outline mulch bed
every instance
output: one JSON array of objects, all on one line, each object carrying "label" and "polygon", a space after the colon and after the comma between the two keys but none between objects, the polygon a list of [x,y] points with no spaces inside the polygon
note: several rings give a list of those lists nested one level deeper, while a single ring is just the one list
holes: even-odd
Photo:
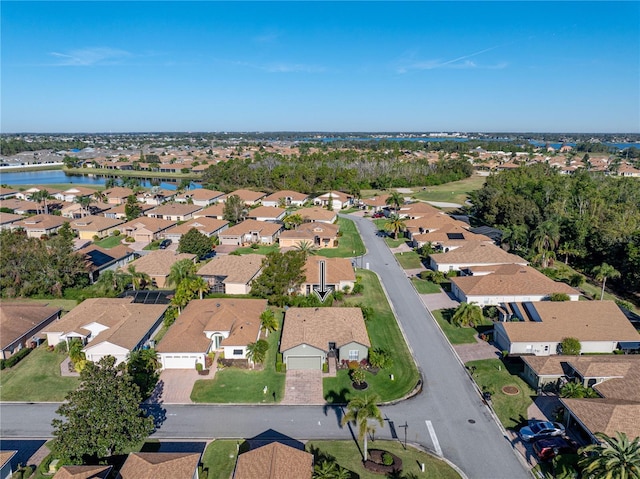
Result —
[{"label": "mulch bed", "polygon": [[[397,456],[387,451],[375,449],[369,449],[368,451],[369,457],[364,464],[365,469],[375,473],[386,474],[402,471],[402,460]],[[384,453],[391,455],[393,458],[393,463],[390,465],[384,465],[382,457]]]},{"label": "mulch bed", "polygon": [[518,395],[520,391],[518,387],[514,386],[508,386],[503,386],[501,390],[504,394],[513,396]]},{"label": "mulch bed", "polygon": [[368,388],[368,384],[367,382],[363,382],[359,384],[352,382],[352,387],[357,390],[365,390]]}]

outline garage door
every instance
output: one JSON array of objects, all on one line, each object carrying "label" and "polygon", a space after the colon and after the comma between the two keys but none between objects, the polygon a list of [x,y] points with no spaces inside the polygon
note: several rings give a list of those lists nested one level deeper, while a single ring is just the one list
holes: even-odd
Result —
[{"label": "garage door", "polygon": [[199,355],[167,355],[163,357],[163,363],[165,369],[194,369],[196,363],[199,358]]},{"label": "garage door", "polygon": [[296,369],[310,369],[321,370],[321,356],[289,356],[287,359],[287,370]]}]

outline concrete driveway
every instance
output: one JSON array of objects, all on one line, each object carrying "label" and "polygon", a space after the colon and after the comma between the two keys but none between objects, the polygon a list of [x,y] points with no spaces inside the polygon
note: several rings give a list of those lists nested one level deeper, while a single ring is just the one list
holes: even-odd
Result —
[{"label": "concrete driveway", "polygon": [[288,370],[286,374],[284,399],[280,403],[284,405],[324,405],[325,401],[323,396],[322,371],[318,370]]},{"label": "concrete driveway", "polygon": [[429,311],[433,311],[441,309],[456,308],[461,304],[455,299],[454,299],[452,294],[444,292],[439,293],[427,294],[418,294],[425,306]]}]

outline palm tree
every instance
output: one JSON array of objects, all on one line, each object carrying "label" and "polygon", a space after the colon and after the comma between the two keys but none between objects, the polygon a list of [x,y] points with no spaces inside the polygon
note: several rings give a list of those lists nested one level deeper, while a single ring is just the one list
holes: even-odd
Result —
[{"label": "palm tree", "polygon": [[199,299],[203,299],[203,295],[210,291],[210,286],[208,282],[203,278],[199,276],[194,277],[196,278],[191,278],[188,280],[189,284],[189,289],[198,294]]},{"label": "palm tree", "polygon": [[541,263],[544,268],[548,267],[549,253],[555,251],[558,245],[560,238],[560,230],[557,222],[547,220],[539,225],[533,232],[533,240],[532,245],[535,251],[540,255]]},{"label": "palm tree", "polygon": [[90,215],[88,209],[93,200],[90,196],[78,196],[80,197],[76,197],[75,202],[79,204],[81,208],[84,212],[84,216]]},{"label": "palm tree", "polygon": [[318,463],[314,466],[313,479],[334,479],[336,474],[336,463],[328,460],[323,461]]},{"label": "palm tree", "polygon": [[266,357],[266,354],[269,348],[268,342],[264,340],[258,340],[257,342],[251,343],[247,345],[247,358],[253,363],[263,363]]},{"label": "palm tree", "polygon": [[385,200],[386,205],[393,205],[395,213],[397,214],[399,209],[401,205],[403,205],[405,201],[403,196],[398,192],[396,191],[392,191],[386,201]]},{"label": "palm tree", "polygon": [[132,264],[128,266],[127,271],[131,277],[133,287],[134,291],[138,289],[143,289],[151,282],[151,278],[147,273],[136,271],[136,266]]},{"label": "palm tree", "polygon": [[289,229],[295,229],[304,222],[304,220],[300,214],[291,214],[287,216],[286,216],[283,221],[286,228]]},{"label": "palm tree", "polygon": [[611,437],[603,433],[599,432],[594,434],[603,442],[599,444],[592,444],[580,449],[580,453],[585,455],[578,463],[582,470],[584,478],[620,479],[640,479],[640,437],[637,437],[630,442],[625,433],[616,432],[616,437]]},{"label": "palm tree", "polygon": [[510,228],[506,228],[502,237],[502,242],[508,244],[511,250],[517,251],[527,244],[529,234],[528,227],[523,224],[519,225],[514,225]]},{"label": "palm tree", "polygon": [[101,191],[98,191],[94,192],[93,196],[96,202],[108,203],[107,202],[107,196]]},{"label": "palm tree", "polygon": [[565,256],[564,263],[568,265],[568,260],[570,256],[575,257],[580,257],[584,255],[584,251],[580,249],[572,242],[565,242],[558,248],[558,253]]},{"label": "palm tree", "polygon": [[388,231],[392,231],[394,234],[394,239],[398,240],[398,235],[399,231],[404,230],[406,227],[404,220],[400,218],[397,214],[393,214],[384,224],[384,229]]},{"label": "palm tree", "polygon": [[483,317],[482,310],[477,304],[473,303],[462,302],[456,310],[451,319],[452,323],[461,326],[474,326],[482,322]]},{"label": "palm tree", "polygon": [[48,209],[47,200],[50,196],[49,192],[46,190],[40,190],[38,191],[33,193],[30,197],[31,201],[37,202],[40,204],[44,204],[43,212],[44,214],[48,214]]},{"label": "palm tree", "polygon": [[310,241],[304,240],[298,243],[295,247],[296,251],[301,251],[305,253],[305,257],[310,256],[317,255],[318,251],[318,247]]},{"label": "palm tree", "polygon": [[367,433],[375,431],[375,426],[369,425],[369,420],[376,420],[382,427],[383,423],[383,418],[377,404],[379,398],[376,394],[371,396],[366,395],[359,397],[350,400],[347,406],[347,410],[340,423],[344,425],[350,422],[355,423],[358,428],[358,435],[359,439],[363,439],[363,460],[366,461],[368,456],[367,441]]},{"label": "palm tree", "polygon": [[167,286],[175,286],[177,289],[183,280],[187,279],[195,278],[195,265],[192,260],[187,259],[183,259],[176,262],[171,266],[169,274],[166,281]]},{"label": "palm tree", "polygon": [[601,296],[600,300],[604,300],[603,299],[605,288],[606,280],[609,278],[619,278],[622,274],[612,266],[606,263],[602,263],[601,265],[594,268],[593,272],[595,279],[602,282]]},{"label": "palm tree", "polygon": [[278,330],[279,325],[274,312],[270,309],[266,309],[260,316],[261,322],[261,330],[265,332],[265,336],[268,338],[269,332],[273,332]]}]

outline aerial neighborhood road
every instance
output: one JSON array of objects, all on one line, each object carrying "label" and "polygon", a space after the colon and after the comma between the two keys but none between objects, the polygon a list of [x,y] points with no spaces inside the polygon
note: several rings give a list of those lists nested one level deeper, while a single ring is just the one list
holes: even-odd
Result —
[{"label": "aerial neighborhood road", "polygon": [[[424,380],[423,391],[415,397],[381,408],[386,423],[376,431],[375,438],[406,440],[422,446],[454,463],[470,478],[513,479],[531,477],[482,399],[467,373],[386,244],[377,235],[377,229],[370,220],[349,216],[356,222],[368,252],[358,263],[378,273]],[[342,411],[339,407],[262,405],[258,406],[176,405],[163,405],[164,421],[152,437],[159,439],[242,438],[252,437],[270,428],[297,439],[346,439],[352,437],[349,428],[339,426]],[[4,438],[46,438],[51,436],[51,421],[59,404],[17,404],[3,403],[0,412],[0,436]]]}]

